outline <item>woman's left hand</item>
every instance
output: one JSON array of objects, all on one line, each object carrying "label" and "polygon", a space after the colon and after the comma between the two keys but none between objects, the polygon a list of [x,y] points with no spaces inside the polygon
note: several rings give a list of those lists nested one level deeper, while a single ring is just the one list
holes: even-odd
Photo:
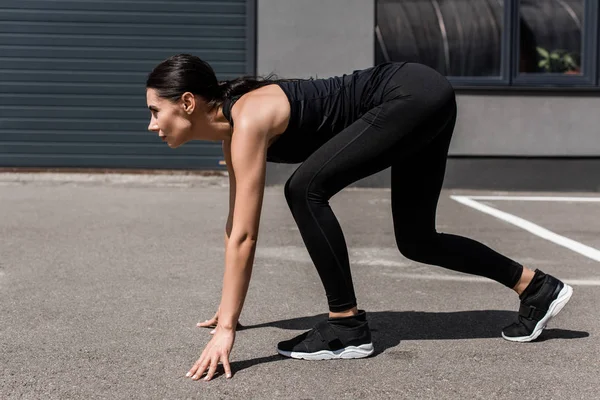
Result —
[{"label": "woman's left hand", "polygon": [[193,380],[198,380],[206,372],[205,381],[211,380],[216,372],[219,362],[222,362],[227,379],[232,377],[229,361],[229,357],[235,340],[235,330],[229,330],[217,326],[215,333],[205,348],[200,357],[186,375],[186,377],[192,377]]}]

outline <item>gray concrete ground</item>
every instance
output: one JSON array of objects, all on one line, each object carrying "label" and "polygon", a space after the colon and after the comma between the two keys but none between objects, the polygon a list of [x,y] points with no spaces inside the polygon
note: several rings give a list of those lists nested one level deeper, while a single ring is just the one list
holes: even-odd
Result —
[{"label": "gray concrete ground", "polygon": [[[439,205],[438,230],[470,236],[533,268],[539,268],[573,282],[575,291],[571,302],[535,343],[509,343],[500,337],[501,328],[511,322],[519,305],[517,295],[495,283],[407,260],[394,249],[388,189],[349,189],[331,200],[347,236],[359,306],[367,309],[377,353],[368,359],[312,362],[286,359],[276,355],[275,344],[308,329],[326,313],[325,295],[287,207],[280,187],[267,188],[254,274],[241,322],[246,328],[238,332],[232,358],[233,380],[195,381],[183,378],[210,338],[209,331],[195,327],[196,322],[210,317],[218,306],[223,264],[223,230],[227,207],[227,185],[223,177],[63,176],[0,174],[0,399],[326,399],[597,399],[600,386],[600,343],[599,336],[600,264],[592,259],[452,200],[450,194],[490,194],[479,192],[443,192]],[[492,201],[484,202],[596,249],[600,248],[600,203]]]}]

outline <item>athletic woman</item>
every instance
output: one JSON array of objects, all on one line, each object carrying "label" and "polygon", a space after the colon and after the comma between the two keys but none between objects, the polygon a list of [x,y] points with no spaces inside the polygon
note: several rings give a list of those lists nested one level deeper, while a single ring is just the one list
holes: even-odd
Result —
[{"label": "athletic woman", "polygon": [[221,362],[227,377],[231,377],[229,360],[238,321],[249,285],[258,235],[267,161],[300,164],[285,185],[285,197],[326,292],[330,316],[298,337],[278,344],[277,351],[284,356],[304,359],[359,358],[371,355],[374,351],[365,311],[358,309],[344,236],[329,203],[330,197],[357,180],[391,167],[391,197],[394,232],[398,250],[411,260],[489,278],[513,290],[520,296],[521,304],[517,322],[505,328],[501,334],[507,341],[531,341],[538,337],[550,319],[558,313],[571,297],[571,287],[539,270],[533,271],[469,238],[436,232],[435,220],[437,204],[443,182],[448,151],[457,115],[454,89],[444,77],[429,67],[414,63],[386,63],[338,77],[326,79],[277,80],[244,78],[219,83],[211,66],[195,56],[180,54],[161,62],[150,74],[147,81],[147,102],[152,114],[149,128],[173,149],[193,139],[222,141],[230,182],[229,213],[225,229],[225,267],[221,301],[216,316],[198,326],[216,325],[211,340],[187,375],[193,379],[211,380]]}]

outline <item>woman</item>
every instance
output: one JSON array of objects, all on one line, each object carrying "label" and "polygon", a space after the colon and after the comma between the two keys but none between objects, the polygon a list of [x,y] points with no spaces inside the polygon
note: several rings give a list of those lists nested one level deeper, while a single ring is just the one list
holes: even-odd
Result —
[{"label": "woman", "polygon": [[197,57],[181,54],[162,61],[150,74],[147,81],[147,102],[152,114],[149,130],[157,133],[170,147],[175,148],[193,139],[222,141],[230,181],[229,214],[225,230],[225,268],[221,302],[216,317],[198,326],[216,325],[213,336],[187,376],[197,380],[206,372],[205,381],[212,378],[220,361],[223,365],[227,376],[231,377],[229,357],[250,279],[258,234],[265,179],[266,162],[302,163],[285,184],[285,196],[327,294],[330,317],[299,337],[278,344],[278,352],[285,356],[308,359],[361,358],[374,353],[365,312],[357,308],[344,236],[328,201],[332,196],[351,183],[389,167],[392,175],[391,189],[393,222],[397,245],[401,253],[410,259],[492,279],[514,290],[521,298],[518,321],[503,330],[502,337],[515,341],[531,341],[538,337],[550,318],[556,315],[571,297],[572,288],[540,270],[532,271],[479,243],[464,237],[436,232],[435,221],[437,203],[443,181],[448,150],[457,114],[454,91],[446,79],[428,67],[413,63],[387,63],[339,77],[313,80],[262,80],[243,78],[219,83],[211,67]]}]

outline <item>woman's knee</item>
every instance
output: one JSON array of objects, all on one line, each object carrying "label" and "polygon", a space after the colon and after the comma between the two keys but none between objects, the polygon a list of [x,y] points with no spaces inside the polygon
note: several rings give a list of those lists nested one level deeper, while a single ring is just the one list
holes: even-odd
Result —
[{"label": "woman's knee", "polygon": [[295,204],[297,204],[304,201],[307,195],[308,189],[309,181],[300,174],[295,173],[288,179],[284,187],[284,194],[288,204],[291,208]]},{"label": "woman's knee", "polygon": [[318,203],[322,201],[328,201],[324,191],[320,190],[315,180],[307,176],[304,176],[300,174],[295,174],[288,179],[284,187],[284,194],[288,204],[291,207],[295,205],[302,204]]},{"label": "woman's knee", "polygon": [[402,255],[411,260],[419,262],[423,262],[423,260],[427,259],[430,252],[435,251],[434,246],[435,248],[436,233],[429,235],[417,236],[413,234],[408,233],[404,234],[396,234],[396,243],[398,248]]},{"label": "woman's knee", "polygon": [[295,198],[298,196],[298,190],[295,184],[293,181],[294,176],[291,176],[286,182],[284,188],[284,195],[289,206],[291,207]]}]

